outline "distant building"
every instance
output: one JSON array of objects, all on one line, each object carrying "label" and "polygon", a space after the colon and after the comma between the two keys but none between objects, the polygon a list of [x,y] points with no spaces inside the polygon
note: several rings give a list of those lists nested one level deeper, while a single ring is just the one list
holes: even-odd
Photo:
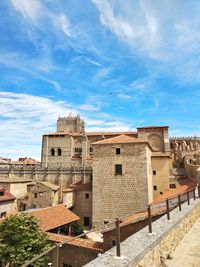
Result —
[{"label": "distant building", "polygon": [[6,217],[7,214],[11,212],[16,211],[15,196],[13,196],[10,192],[6,191],[5,186],[4,188],[1,184],[0,187],[0,218]]}]

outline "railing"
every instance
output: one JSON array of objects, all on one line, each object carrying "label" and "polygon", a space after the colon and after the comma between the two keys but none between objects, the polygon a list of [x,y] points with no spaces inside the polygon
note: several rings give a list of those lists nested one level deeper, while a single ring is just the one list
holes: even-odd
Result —
[{"label": "railing", "polygon": [[[193,188],[188,190],[183,193],[181,193],[173,195],[173,197],[167,198],[163,201],[158,203],[151,204],[146,207],[148,208],[142,211],[143,212],[147,211],[148,228],[149,234],[152,234],[153,230],[152,223],[152,217],[153,219],[152,211],[155,207],[155,209],[161,208],[165,208],[162,213],[167,215],[167,220],[170,220],[171,216],[170,215],[170,211],[176,207],[180,207],[179,208],[180,213],[182,210],[182,203],[186,202],[187,200],[187,204],[190,205],[190,200],[192,197],[195,201],[196,200],[196,196],[195,191],[196,191],[196,187]],[[87,232],[72,238],[70,240],[54,245],[44,252],[23,264],[21,267],[26,267],[30,265],[42,257],[48,254],[54,250],[56,249],[56,267],[60,266],[59,265],[59,250],[63,245],[67,244],[76,239],[79,238],[86,236],[88,233],[95,232],[95,231],[96,230],[92,229],[91,230]],[[122,219],[117,218],[105,225],[107,226],[112,225],[113,227],[113,223],[115,223],[115,227],[116,247],[116,254],[119,258],[121,256],[121,252],[120,243],[121,242],[120,235],[120,227],[121,229],[120,222],[124,220]],[[200,198],[200,186],[199,184],[197,188],[198,190],[198,198]],[[52,265],[52,263],[48,263],[48,267]],[[105,230],[105,226],[104,228],[100,229],[101,230]]]}]

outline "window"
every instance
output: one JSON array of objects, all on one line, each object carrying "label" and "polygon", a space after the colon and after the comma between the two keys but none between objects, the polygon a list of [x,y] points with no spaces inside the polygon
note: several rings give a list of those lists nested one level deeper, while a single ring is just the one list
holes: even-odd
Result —
[{"label": "window", "polygon": [[104,225],[108,224],[110,222],[108,221],[104,221]]},{"label": "window", "polygon": [[6,217],[6,212],[2,212],[0,215],[1,215],[0,218],[2,218]]},{"label": "window", "polygon": [[37,193],[36,194],[35,192],[34,197],[37,198]]},{"label": "window", "polygon": [[122,154],[121,153],[120,148],[116,148],[116,155]]},{"label": "window", "polygon": [[39,192],[39,196],[42,197],[43,196],[43,192]]},{"label": "window", "polygon": [[154,185],[153,188],[156,192],[157,189],[157,186]]},{"label": "window", "polygon": [[0,196],[3,196],[4,195],[4,191],[1,191],[0,194]]},{"label": "window", "polygon": [[85,196],[85,198],[89,199],[89,193],[86,193]]},{"label": "window", "polygon": [[63,267],[72,267],[72,265],[64,263],[63,262]]},{"label": "window", "polygon": [[61,148],[58,148],[58,156],[61,156],[62,155],[62,151]]},{"label": "window", "polygon": [[170,188],[176,188],[176,184],[174,183],[172,184],[170,184]]},{"label": "window", "polygon": [[116,240],[112,240],[112,246],[115,246],[116,244]]},{"label": "window", "polygon": [[94,152],[93,151],[93,147],[91,145],[89,149],[90,153]]},{"label": "window", "polygon": [[156,175],[156,171],[154,169],[153,171],[153,175]]},{"label": "window", "polygon": [[160,192],[160,195],[164,194],[162,193],[164,192]]},{"label": "window", "polygon": [[120,164],[116,164],[115,167],[115,175],[122,175],[122,165]]},{"label": "window", "polygon": [[55,149],[53,148],[52,147],[50,151],[51,155],[51,156],[55,156]]},{"label": "window", "polygon": [[84,226],[90,226],[90,218],[88,217],[84,217]]}]

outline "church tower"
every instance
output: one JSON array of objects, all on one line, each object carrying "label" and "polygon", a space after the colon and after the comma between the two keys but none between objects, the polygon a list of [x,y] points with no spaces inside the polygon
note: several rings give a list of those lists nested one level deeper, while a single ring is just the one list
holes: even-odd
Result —
[{"label": "church tower", "polygon": [[68,117],[59,117],[57,121],[57,132],[62,132],[83,133],[84,131],[84,120],[81,119],[79,115],[75,116],[74,116],[70,113]]}]

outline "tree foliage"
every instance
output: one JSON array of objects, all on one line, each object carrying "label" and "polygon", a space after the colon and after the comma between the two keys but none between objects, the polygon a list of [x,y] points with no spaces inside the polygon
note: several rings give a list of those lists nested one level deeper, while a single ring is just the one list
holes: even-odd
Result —
[{"label": "tree foliage", "polygon": [[[38,222],[36,218],[28,215],[29,214],[18,214],[9,217],[4,220],[0,223],[0,266],[4,266],[6,265],[14,267],[21,266],[23,264],[28,260],[32,259],[34,256],[38,255],[50,247],[50,243],[49,243],[47,234],[39,230]],[[36,261],[32,266],[37,267],[47,266],[45,257]]]}]

